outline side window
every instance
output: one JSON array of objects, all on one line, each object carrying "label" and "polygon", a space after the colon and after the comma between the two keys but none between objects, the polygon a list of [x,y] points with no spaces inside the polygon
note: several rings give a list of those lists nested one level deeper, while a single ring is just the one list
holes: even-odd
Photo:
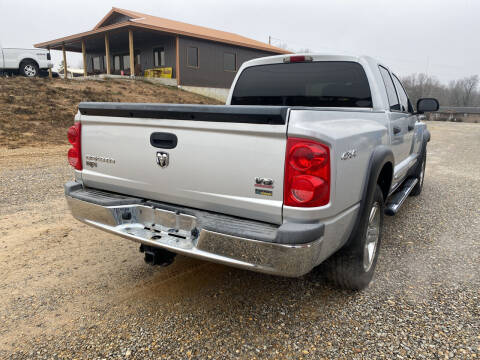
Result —
[{"label": "side window", "polygon": [[165,66],[165,52],[163,47],[159,48],[154,49],[153,53],[154,55],[154,67],[161,67]]},{"label": "side window", "polygon": [[92,58],[92,65],[93,71],[100,71],[101,69],[102,57],[100,56],[96,56]]},{"label": "side window", "polygon": [[120,71],[121,69],[121,61],[120,56],[116,55],[115,57],[114,55],[114,70],[116,71]]},{"label": "side window", "polygon": [[198,60],[198,48],[196,47],[188,47],[187,50],[187,66],[190,67],[197,68],[199,67]]},{"label": "side window", "polygon": [[390,110],[396,111],[400,111],[400,106],[398,98],[392,79],[388,70],[381,66],[379,66],[380,72],[384,82],[390,107]]},{"label": "side window", "polygon": [[124,55],[122,56],[123,66],[123,70],[129,70],[130,68],[130,56],[128,55]]},{"label": "side window", "polygon": [[398,96],[400,97],[400,103],[402,106],[402,111],[413,113],[414,111],[413,106],[409,98],[405,89],[399,79],[394,75],[393,76],[393,82],[394,82],[397,89]]},{"label": "side window", "polygon": [[392,74],[395,87],[399,96],[400,102],[402,109],[403,112],[413,112],[413,109],[411,104],[405,91],[403,86],[400,81],[396,76]]},{"label": "side window", "polygon": [[224,70],[226,71],[230,71],[235,72],[236,70],[236,54],[234,53],[224,53]]}]

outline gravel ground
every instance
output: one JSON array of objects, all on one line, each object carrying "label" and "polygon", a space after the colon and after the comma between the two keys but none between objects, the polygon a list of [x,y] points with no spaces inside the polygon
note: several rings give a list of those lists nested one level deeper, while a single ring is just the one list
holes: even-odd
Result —
[{"label": "gravel ground", "polygon": [[354,359],[395,358],[436,359],[480,357],[480,164],[478,156],[480,145],[480,126],[475,124],[428,123],[432,133],[424,190],[419,198],[410,198],[396,217],[386,218],[383,244],[375,278],[369,289],[356,293],[337,290],[325,282],[318,270],[297,280],[262,275],[178,256],[171,266],[164,268],[151,267],[145,264],[135,244],[80,224],[68,214],[62,195],[62,184],[72,176],[65,159],[65,147],[50,147],[32,150],[0,150],[0,358],[22,359],[185,358],[283,358],[299,359],[344,358]]}]

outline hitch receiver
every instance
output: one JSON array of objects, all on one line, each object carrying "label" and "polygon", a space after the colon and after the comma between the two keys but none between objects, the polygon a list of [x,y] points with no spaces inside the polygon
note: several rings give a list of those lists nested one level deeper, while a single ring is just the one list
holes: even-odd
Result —
[{"label": "hitch receiver", "polygon": [[144,258],[145,262],[153,266],[154,265],[167,266],[173,263],[176,254],[165,249],[148,246],[142,244],[140,247],[140,252],[144,253]]}]

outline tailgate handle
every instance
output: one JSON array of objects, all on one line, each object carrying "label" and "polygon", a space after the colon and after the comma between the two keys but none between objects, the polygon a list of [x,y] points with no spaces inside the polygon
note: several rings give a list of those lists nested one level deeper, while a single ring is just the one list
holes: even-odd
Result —
[{"label": "tailgate handle", "polygon": [[150,138],[150,142],[153,147],[165,149],[172,149],[176,147],[177,145],[178,140],[176,135],[171,133],[156,132],[151,134]]}]

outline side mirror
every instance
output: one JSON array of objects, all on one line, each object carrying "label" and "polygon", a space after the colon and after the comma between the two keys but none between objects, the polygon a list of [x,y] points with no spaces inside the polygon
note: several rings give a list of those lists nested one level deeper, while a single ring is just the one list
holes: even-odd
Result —
[{"label": "side mirror", "polygon": [[439,103],[436,99],[432,98],[422,98],[417,101],[417,113],[422,114],[425,112],[433,112],[438,110],[439,108]]}]

